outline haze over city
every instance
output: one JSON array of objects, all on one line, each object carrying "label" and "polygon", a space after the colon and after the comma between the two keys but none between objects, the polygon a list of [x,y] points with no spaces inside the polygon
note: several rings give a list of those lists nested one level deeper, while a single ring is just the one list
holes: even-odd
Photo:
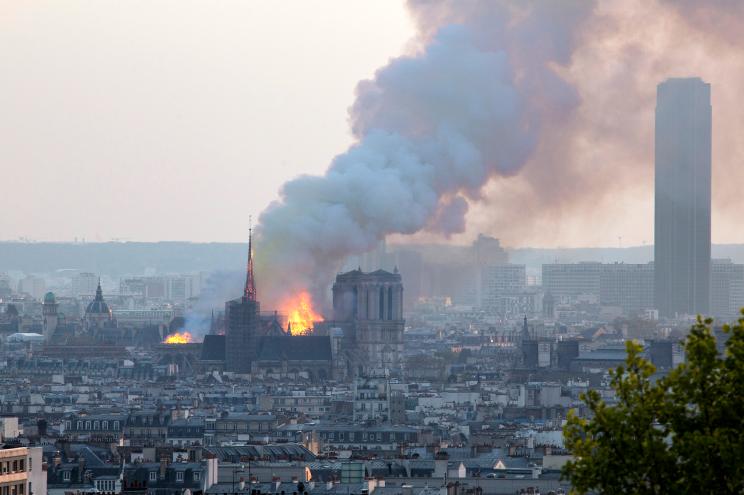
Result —
[{"label": "haze over city", "polygon": [[744,37],[744,2],[729,0],[275,0],[7,1],[0,10],[0,212],[0,495],[572,495],[744,493],[744,230],[742,226]]}]

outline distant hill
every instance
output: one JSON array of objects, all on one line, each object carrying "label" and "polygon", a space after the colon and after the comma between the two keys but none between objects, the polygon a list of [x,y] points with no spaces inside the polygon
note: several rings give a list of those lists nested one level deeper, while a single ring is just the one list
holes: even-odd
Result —
[{"label": "distant hill", "polygon": [[25,273],[48,273],[61,269],[73,269],[107,274],[114,277],[130,274],[140,274],[150,269],[160,273],[172,273],[202,271],[231,270],[240,269],[245,263],[247,244],[237,243],[139,242],[73,243],[34,243],[0,242],[0,271],[21,271]]},{"label": "distant hill", "polygon": [[[74,269],[104,274],[114,277],[133,274],[141,274],[148,270],[158,273],[181,273],[199,271],[241,271],[245,261],[247,244],[240,243],[140,242],[70,243],[42,243],[0,242],[0,272],[19,271],[26,273],[49,273],[62,269]],[[560,262],[565,263],[584,261],[643,263],[651,261],[653,257],[653,246],[638,246],[625,248],[561,248],[549,249],[527,248],[509,250],[511,262],[526,264],[533,273],[544,263]],[[436,245],[391,246],[391,251],[397,248],[414,249],[436,254],[436,258],[459,258],[466,252],[466,248],[459,246]],[[737,263],[744,263],[744,244],[713,245],[713,258],[730,258]]]}]

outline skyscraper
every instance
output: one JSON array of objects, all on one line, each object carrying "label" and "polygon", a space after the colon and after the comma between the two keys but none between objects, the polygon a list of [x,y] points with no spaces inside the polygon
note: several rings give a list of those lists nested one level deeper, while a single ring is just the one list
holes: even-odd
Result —
[{"label": "skyscraper", "polygon": [[711,216],[711,120],[710,85],[699,78],[672,78],[658,85],[655,130],[655,239],[654,256],[655,302],[660,315],[708,313],[710,301]]}]

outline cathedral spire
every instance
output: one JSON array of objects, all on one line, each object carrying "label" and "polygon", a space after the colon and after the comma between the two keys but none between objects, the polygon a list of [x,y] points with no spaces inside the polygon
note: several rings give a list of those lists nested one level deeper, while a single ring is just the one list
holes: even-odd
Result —
[{"label": "cathedral spire", "polygon": [[97,286],[95,300],[97,301],[101,301],[103,300],[101,284],[100,276],[98,279],[98,284]]},{"label": "cathedral spire", "polygon": [[250,301],[256,301],[256,289],[254,277],[254,272],[252,252],[252,225],[249,228],[249,242],[248,257],[246,279],[244,291],[244,298]]}]

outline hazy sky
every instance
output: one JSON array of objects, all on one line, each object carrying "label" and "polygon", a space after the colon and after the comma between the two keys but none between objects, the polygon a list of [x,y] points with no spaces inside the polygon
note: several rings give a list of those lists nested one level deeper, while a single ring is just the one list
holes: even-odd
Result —
[{"label": "hazy sky", "polygon": [[[416,29],[404,3],[394,0],[252,1],[40,1],[4,0],[0,9],[0,163],[3,187],[0,196],[0,239],[105,241],[113,238],[135,240],[245,241],[249,214],[258,215],[276,196],[282,183],[300,174],[319,174],[353,142],[347,120],[357,82],[370,77],[391,58],[413,50]],[[743,3],[720,0],[706,2],[655,0],[606,0],[581,25],[570,59],[556,69],[577,92],[577,106],[558,127],[543,135],[531,160],[518,175],[493,180],[484,190],[481,201],[471,203],[466,232],[453,239],[465,243],[480,231],[503,238],[507,245],[578,246],[652,243],[653,239],[653,118],[655,85],[666,77],[697,75],[712,83],[714,132],[714,242],[743,242],[741,189],[744,182],[744,112],[740,112],[744,81],[744,43],[739,35],[744,24]],[[550,161],[560,161],[560,174],[550,174]]]},{"label": "hazy sky", "polygon": [[272,200],[283,181],[302,173],[322,173],[332,157],[351,144],[346,115],[358,81],[369,77],[392,56],[399,55],[414,31],[403,4],[395,0],[373,1],[325,0],[317,2],[239,1],[4,1],[0,10],[0,156],[4,186],[0,198],[0,239],[72,240],[85,237],[88,241],[116,239],[146,240],[246,241],[249,213],[256,215]]}]

